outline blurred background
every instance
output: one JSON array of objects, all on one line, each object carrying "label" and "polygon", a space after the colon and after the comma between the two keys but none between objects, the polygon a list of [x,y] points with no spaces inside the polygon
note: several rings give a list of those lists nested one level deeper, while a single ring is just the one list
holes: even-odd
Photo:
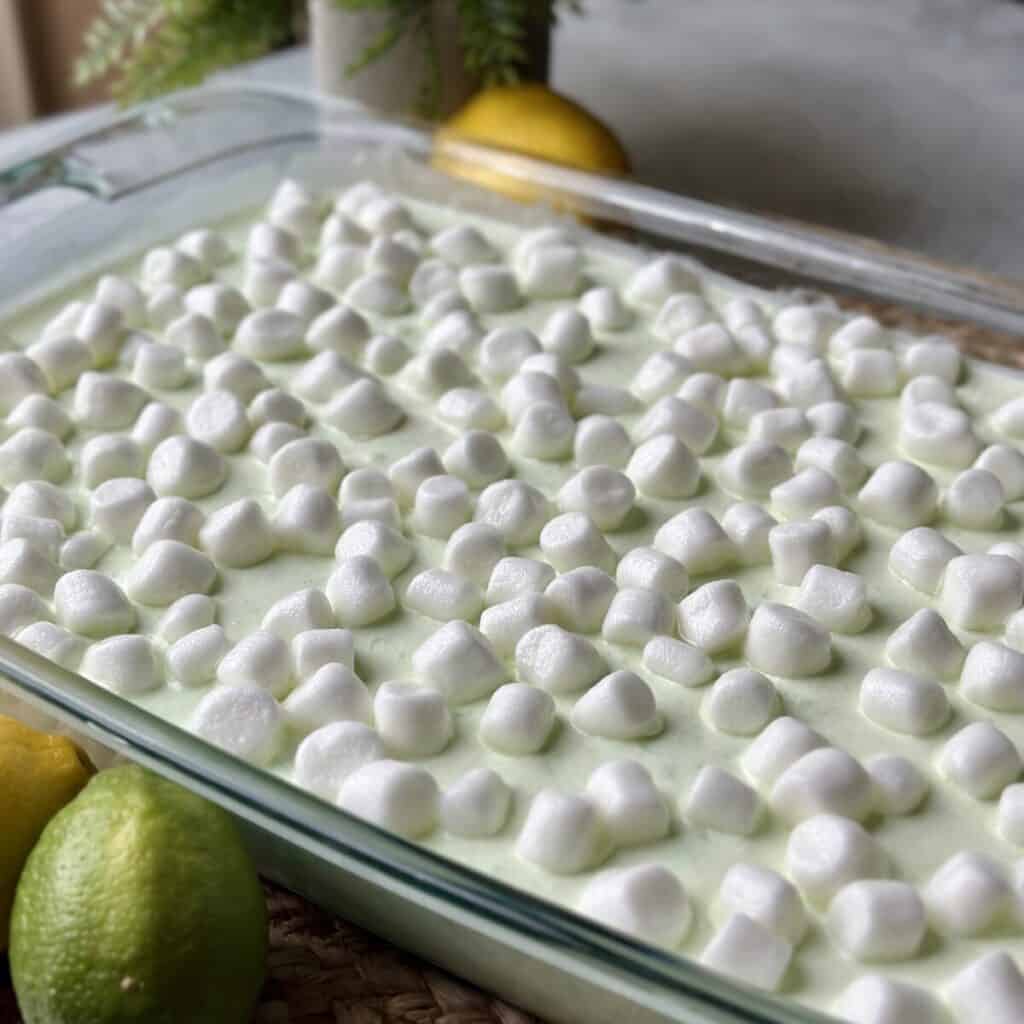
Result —
[{"label": "blurred background", "polygon": [[[582,16],[564,12],[551,37],[549,80],[556,90],[578,101],[610,126],[628,152],[635,176],[647,183],[724,203],[844,229],[932,254],[941,259],[1024,278],[1024,2],[1004,0],[585,0]],[[0,0],[0,125],[8,127],[106,99],[111,78],[101,76],[84,88],[73,87],[70,74],[86,27],[101,8],[101,0]],[[273,42],[274,53],[231,73],[244,79],[314,87],[303,4],[297,4],[294,20]],[[375,103],[374,81],[411,75],[407,64],[381,61],[353,91]],[[26,136],[10,131],[0,138],[0,158]],[[343,32],[358,33],[347,21]]]}]

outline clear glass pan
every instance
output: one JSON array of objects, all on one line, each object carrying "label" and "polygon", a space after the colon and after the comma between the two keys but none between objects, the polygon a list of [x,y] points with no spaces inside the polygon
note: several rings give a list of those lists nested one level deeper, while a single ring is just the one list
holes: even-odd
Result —
[{"label": "clear glass pan", "polygon": [[[672,1021],[684,1024],[811,1024],[826,1018],[803,1007],[730,983],[693,963],[629,940],[579,916],[396,838],[227,755],[156,717],[0,637],[0,688],[62,720],[78,732],[193,788],[231,810],[244,825],[267,874],[390,939],[471,979],[550,1020],[611,1024]],[[207,90],[150,106],[0,174],[0,239],[8,242],[0,269],[0,317],[117,260],[202,222],[243,210],[262,200],[285,173],[317,183],[365,173],[366,156],[397,174],[430,157],[431,136],[415,125],[379,120],[361,109],[290,94],[250,90]],[[688,243],[806,279],[842,284],[866,293],[1024,336],[1024,290],[1013,284],[945,268],[868,243],[771,222],[624,182],[610,181],[475,146],[451,146],[446,154],[528,180],[553,199],[565,198],[600,221],[671,244]],[[496,200],[461,183],[438,194],[458,193],[460,203],[494,206]],[[54,195],[70,189],[57,215],[50,216]],[[25,210],[44,201],[51,205],[26,217]]]}]

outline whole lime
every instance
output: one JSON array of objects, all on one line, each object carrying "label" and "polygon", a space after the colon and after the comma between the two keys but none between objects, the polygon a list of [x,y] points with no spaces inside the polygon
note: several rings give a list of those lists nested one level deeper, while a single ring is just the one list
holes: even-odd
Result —
[{"label": "whole lime", "polygon": [[11,926],[10,968],[24,1024],[231,1024],[249,1021],[264,977],[266,949],[265,903],[259,881],[231,818],[219,808],[175,784],[135,766],[123,765],[98,774],[48,825],[26,863],[17,888]]}]

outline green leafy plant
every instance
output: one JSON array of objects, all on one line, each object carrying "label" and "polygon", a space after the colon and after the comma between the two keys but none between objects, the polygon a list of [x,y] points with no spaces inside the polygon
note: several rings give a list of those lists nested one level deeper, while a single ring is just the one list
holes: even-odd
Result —
[{"label": "green leafy plant", "polygon": [[[85,35],[83,52],[75,66],[75,81],[80,86],[112,74],[114,95],[123,102],[141,101],[174,89],[196,85],[214,70],[260,56],[291,39],[302,0],[106,0]],[[513,83],[521,77],[528,61],[527,37],[532,23],[554,20],[557,8],[579,11],[581,0],[455,0],[466,69],[484,85]],[[432,14],[433,0],[332,0],[338,7],[352,12],[372,11],[387,15],[384,29],[346,70],[354,76],[390,51],[400,40],[413,36],[421,43],[429,57],[422,104],[426,113],[436,108],[440,74]]]}]

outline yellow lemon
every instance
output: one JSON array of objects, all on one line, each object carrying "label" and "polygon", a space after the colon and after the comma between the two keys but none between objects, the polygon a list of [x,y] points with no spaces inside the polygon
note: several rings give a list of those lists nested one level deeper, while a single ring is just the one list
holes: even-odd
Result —
[{"label": "yellow lemon", "polygon": [[225,811],[181,787],[134,765],[122,765],[97,774],[79,795],[52,818],[28,858],[17,887],[10,932],[10,971],[24,1024],[249,1024],[264,977],[267,942],[265,901],[259,880],[232,819]]},{"label": "yellow lemon", "polygon": [[541,198],[541,192],[535,186],[465,160],[445,149],[446,143],[460,141],[487,145],[535,157],[576,169],[612,175],[622,175],[629,171],[628,158],[621,144],[604,124],[578,104],[542,85],[534,83],[487,88],[476,95],[436,131],[433,164],[446,172],[520,200],[529,201]]},{"label": "yellow lemon", "polygon": [[88,758],[67,737],[47,734],[33,729],[10,717],[0,715],[0,952],[8,945],[10,915],[17,881],[26,859],[49,820],[83,788],[93,770]]}]

